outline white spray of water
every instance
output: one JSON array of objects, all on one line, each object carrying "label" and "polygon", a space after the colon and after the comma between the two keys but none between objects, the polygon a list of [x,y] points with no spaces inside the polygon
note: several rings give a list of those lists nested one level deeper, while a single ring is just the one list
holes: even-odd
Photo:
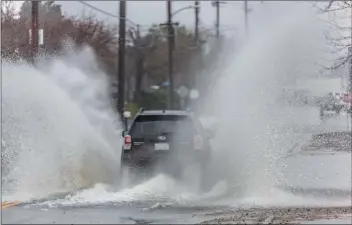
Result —
[{"label": "white spray of water", "polygon": [[[251,27],[255,27],[251,32],[251,38],[233,58],[227,68],[220,74],[222,78],[209,99],[211,109],[220,120],[219,129],[214,143],[213,172],[209,177],[222,178],[222,181],[214,181],[214,187],[210,192],[201,194],[196,191],[192,191],[189,184],[177,182],[166,176],[160,175],[144,183],[116,192],[109,191],[103,186],[99,185],[61,200],[45,202],[44,205],[102,204],[108,202],[137,202],[141,201],[170,202],[179,204],[232,205],[288,205],[331,204],[331,200],[327,202],[303,198],[299,198],[274,188],[278,177],[278,169],[277,161],[288,149],[293,142],[293,134],[288,130],[284,130],[291,125],[295,115],[290,108],[279,108],[276,103],[276,98],[279,94],[281,86],[294,83],[294,78],[315,72],[316,67],[312,66],[311,60],[322,52],[319,36],[320,28],[312,11],[299,3],[266,3],[261,10],[256,10],[258,16],[251,16]],[[273,201],[273,190],[278,199]]]},{"label": "white spray of water", "polygon": [[214,170],[218,172],[212,176],[222,176],[228,183],[229,192],[236,196],[270,198],[274,192],[279,173],[278,159],[285,155],[289,149],[293,134],[289,128],[295,115],[290,111],[293,109],[278,104],[277,102],[282,86],[295,84],[295,78],[307,76],[316,72],[317,67],[311,62],[324,51],[324,42],[321,38],[322,27],[311,7],[303,3],[284,2],[286,3],[269,3],[255,16],[251,17],[251,36],[239,53],[234,56],[231,64],[226,68],[216,87],[211,94],[210,100],[211,104],[207,104],[210,109],[220,120],[217,137],[214,141]]},{"label": "white spray of water", "polygon": [[[223,74],[220,81],[209,99],[212,110],[217,112],[216,116],[220,119],[220,126],[214,143],[213,172],[210,176],[222,178],[209,193],[201,194],[190,190],[189,185],[178,183],[166,176],[160,175],[144,183],[116,192],[101,184],[96,184],[105,180],[100,175],[110,173],[118,164],[114,157],[119,155],[119,136],[114,126],[114,114],[109,107],[100,106],[100,100],[106,100],[106,95],[99,95],[106,87],[104,82],[98,78],[101,73],[96,67],[92,73],[92,59],[90,54],[74,54],[67,60],[56,61],[45,69],[45,75],[22,65],[15,68],[8,66],[7,73],[12,75],[19,71],[20,75],[14,75],[12,81],[8,75],[8,90],[17,101],[24,96],[28,103],[18,110],[13,107],[16,113],[8,113],[8,122],[13,114],[17,116],[17,120],[23,118],[25,123],[12,123],[21,128],[21,132],[16,131],[8,132],[8,142],[13,149],[20,149],[18,168],[23,168],[14,175],[24,178],[36,176],[33,183],[23,182],[20,187],[27,188],[29,184],[51,191],[64,187],[69,190],[94,184],[94,187],[68,196],[64,199],[45,202],[44,205],[104,204],[108,202],[129,202],[140,201],[175,202],[179,204],[246,204],[250,205],[291,204],[293,196],[274,189],[277,178],[277,161],[286,151],[292,135],[289,130],[285,130],[294,116],[288,108],[280,109],[275,102],[283,83],[290,83],[292,78],[304,73],[314,73],[315,69],[307,59],[311,59],[320,53],[319,27],[311,10],[297,3],[268,3],[257,15],[251,17],[251,34],[251,38],[233,58]],[[26,109],[41,106],[40,102],[45,102],[45,108],[50,112],[42,112],[43,117],[50,121],[50,128],[39,119],[33,121],[37,132],[29,132],[33,122],[27,117],[22,117]],[[63,181],[61,175],[55,174],[64,170],[75,176],[74,181]],[[15,85],[21,86],[25,92],[22,96],[12,90]],[[35,73],[35,82],[28,82],[34,79],[30,76],[25,80],[18,77]],[[311,200],[296,198],[296,203],[306,203]],[[279,199],[275,201],[271,200],[273,189]],[[53,91],[39,90],[40,84]],[[90,159],[89,163],[81,165],[82,159]],[[34,134],[46,135],[45,141]],[[50,165],[45,172],[42,171],[43,165]],[[16,129],[16,126],[7,125],[8,129]],[[49,181],[49,177],[53,177],[55,182]],[[81,170],[87,174],[82,177]],[[42,132],[49,128],[50,132]]]},{"label": "white spray of water", "polygon": [[69,52],[64,56],[49,62],[41,62],[36,69],[26,63],[3,63],[2,68],[2,75],[3,113],[2,118],[3,140],[6,146],[3,150],[2,154],[7,174],[3,174],[4,190],[18,198],[42,197],[59,192],[68,192],[81,188],[88,187],[100,182],[116,182],[118,172],[121,141],[119,129],[118,117],[110,101],[108,77],[99,70],[94,55],[91,50],[87,48],[79,52]]},{"label": "white spray of water", "polygon": [[[56,205],[99,204],[106,202],[128,202],[153,200],[161,202],[166,200],[183,204],[247,204],[251,205],[256,204],[266,205],[271,204],[292,204],[293,195],[278,191],[274,188],[278,177],[278,170],[277,159],[284,155],[292,141],[292,133],[284,128],[290,127],[295,114],[290,112],[291,108],[281,108],[277,106],[276,99],[279,95],[281,86],[294,83],[294,79],[289,79],[316,72],[314,67],[309,59],[313,59],[322,52],[319,36],[320,28],[311,9],[297,3],[267,3],[265,8],[258,12],[257,16],[251,16],[251,26],[256,28],[251,30],[251,38],[233,58],[228,66],[221,75],[222,77],[209,99],[211,111],[215,112],[220,121],[217,137],[214,141],[213,168],[214,175],[209,173],[209,177],[223,178],[221,182],[214,181],[214,188],[208,193],[201,194],[196,191],[191,191],[188,184],[182,184],[164,176],[158,176],[137,186],[128,188],[118,192],[109,192],[101,185],[58,201],[43,203]],[[296,198],[295,203],[307,204],[308,199]],[[280,194],[278,201],[272,201],[273,191]]]}]

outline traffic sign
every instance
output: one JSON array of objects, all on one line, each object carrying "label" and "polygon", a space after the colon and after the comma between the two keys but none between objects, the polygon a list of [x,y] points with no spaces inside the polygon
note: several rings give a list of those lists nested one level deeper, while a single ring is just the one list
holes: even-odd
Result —
[{"label": "traffic sign", "polygon": [[192,99],[198,99],[199,97],[199,91],[196,89],[192,89],[190,92],[189,97]]},{"label": "traffic sign", "polygon": [[180,98],[184,98],[187,97],[187,96],[189,92],[190,91],[186,88],[188,87],[186,87],[182,85],[182,86],[177,89],[177,92],[180,97]]}]

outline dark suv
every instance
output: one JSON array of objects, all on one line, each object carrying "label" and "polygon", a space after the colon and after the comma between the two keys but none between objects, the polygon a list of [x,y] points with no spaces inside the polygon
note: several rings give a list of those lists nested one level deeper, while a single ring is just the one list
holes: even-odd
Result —
[{"label": "dark suv", "polygon": [[198,165],[204,174],[210,158],[211,149],[209,141],[213,134],[208,130],[203,129],[201,123],[191,112],[171,110],[163,110],[149,111],[141,109],[135,117],[129,129],[123,132],[124,142],[122,149],[121,165],[125,168],[129,168],[140,173],[151,172],[157,169],[161,172],[177,177],[179,177],[188,165]]}]

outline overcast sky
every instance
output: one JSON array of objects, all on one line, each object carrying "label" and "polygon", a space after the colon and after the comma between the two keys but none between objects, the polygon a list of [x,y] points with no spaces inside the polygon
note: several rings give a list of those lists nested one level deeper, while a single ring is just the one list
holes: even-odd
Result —
[{"label": "overcast sky", "polygon": [[[158,24],[166,21],[166,1],[127,1],[127,18],[140,25],[150,25],[155,23]],[[232,33],[236,32],[235,29],[242,29],[244,21],[244,5],[243,1],[228,1],[227,3],[221,6],[221,17],[220,22],[222,30],[228,33]],[[99,18],[118,24],[117,19],[103,14],[88,7],[77,1],[57,1],[55,2],[62,5],[63,12],[67,15],[79,15],[93,13]],[[200,1],[201,6],[200,13],[200,18],[201,26],[205,28],[213,28],[215,23],[216,13],[215,8],[211,5],[211,1]],[[88,3],[100,9],[112,14],[118,15],[119,4],[118,1],[85,1]],[[191,28],[194,24],[194,9],[187,9],[174,16],[174,20],[183,24]],[[194,1],[174,1],[172,5],[174,11],[184,7],[194,5]],[[248,3],[251,9],[252,7],[254,13],[257,7],[264,7],[265,4],[261,4],[260,2],[252,1]],[[19,7],[21,3],[19,1],[15,3]]]},{"label": "overcast sky", "polygon": [[[166,1],[127,1],[127,18],[137,24],[144,26],[148,26],[165,22],[167,18]],[[262,4],[261,1],[249,1],[248,3],[251,10],[249,14],[249,29],[258,29],[261,19],[273,17],[276,21],[280,16],[282,12],[284,17],[285,12],[289,11],[292,4],[312,4],[308,2],[304,3],[300,3],[293,1],[289,2],[271,1],[266,1]],[[221,6],[221,10],[220,29],[228,34],[244,33],[244,1],[228,1]],[[94,13],[99,19],[106,20],[112,23],[118,24],[117,18],[111,17],[92,9],[78,1],[55,1],[62,6],[63,13],[67,15],[78,15]],[[207,29],[214,28],[216,13],[215,8],[211,5],[211,1],[200,1],[201,6],[200,11],[200,26]],[[86,1],[87,3],[107,12],[118,16],[119,1]],[[183,24],[190,28],[194,28],[194,9],[187,9],[174,16],[173,20]],[[181,8],[194,5],[194,1],[172,1],[173,12]],[[17,8],[21,5],[23,1],[16,1]],[[347,17],[346,21],[350,26],[351,22]]]},{"label": "overcast sky", "polygon": [[[160,23],[166,21],[167,16],[166,5],[166,1],[127,1],[127,17],[135,23],[143,25],[149,25],[155,23]],[[243,21],[243,2],[230,2],[221,7],[221,24],[226,27],[233,27],[237,24]],[[207,27],[214,26],[215,18],[215,8],[212,6],[210,1],[201,1],[200,18],[202,23]],[[94,12],[90,8],[77,1],[58,1],[62,6],[65,13],[71,14],[79,14],[83,12]],[[88,3],[112,14],[118,15],[119,3],[116,1],[89,1]],[[194,24],[194,9],[187,9],[174,16],[174,20],[186,25],[191,26]],[[174,11],[184,7],[194,5],[194,1],[175,1],[172,5]],[[102,18],[114,21],[115,19],[100,13],[96,11],[96,15]],[[256,5],[258,2],[252,2],[251,5]]]}]

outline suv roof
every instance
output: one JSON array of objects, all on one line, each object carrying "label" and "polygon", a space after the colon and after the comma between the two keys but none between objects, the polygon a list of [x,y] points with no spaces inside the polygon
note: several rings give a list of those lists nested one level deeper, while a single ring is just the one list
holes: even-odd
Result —
[{"label": "suv roof", "polygon": [[183,116],[191,115],[191,112],[187,111],[177,110],[140,110],[138,113],[138,115],[175,115],[175,116],[179,115]]},{"label": "suv roof", "polygon": [[131,125],[129,128],[129,131],[133,130],[133,128],[136,123],[137,120],[138,122],[138,117],[149,116],[158,116],[156,117],[162,116],[160,117],[166,116],[168,117],[169,116],[173,117],[174,115],[175,117],[182,116],[189,117],[193,122],[192,121],[192,126],[195,126],[199,133],[203,128],[200,123],[200,121],[194,117],[194,115],[192,111],[180,110],[147,110],[141,109],[135,116]]}]

